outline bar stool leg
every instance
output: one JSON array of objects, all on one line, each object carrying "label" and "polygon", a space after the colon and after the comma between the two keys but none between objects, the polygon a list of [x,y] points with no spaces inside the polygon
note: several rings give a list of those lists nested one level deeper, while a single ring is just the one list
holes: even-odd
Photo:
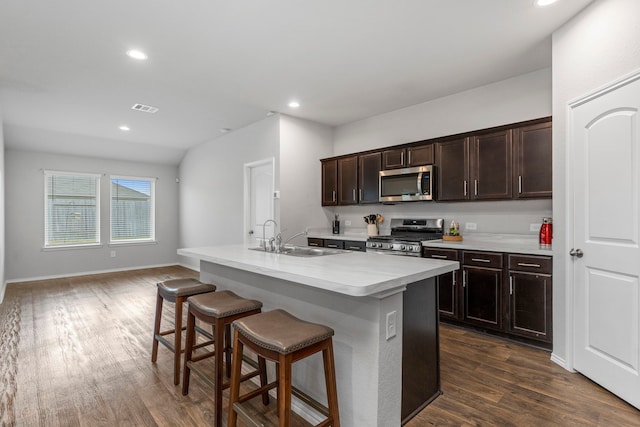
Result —
[{"label": "bar stool leg", "polygon": [[291,371],[292,359],[290,354],[286,355],[280,355],[278,364],[280,368],[279,372],[278,397],[278,405],[279,427],[290,427],[291,409],[291,388],[292,384]]},{"label": "bar stool leg", "polygon": [[181,348],[182,332],[182,328],[183,306],[184,298],[178,297],[175,303],[175,318],[174,351],[174,385],[178,385],[180,381],[180,365],[182,346]]},{"label": "bar stool leg", "polygon": [[237,362],[242,360],[243,354],[243,343],[238,338],[239,331],[235,330],[233,336],[233,360],[236,362],[232,364],[232,371],[231,376],[232,380],[230,386],[230,393],[228,415],[228,427],[236,427],[237,423],[237,414],[233,408],[233,402],[237,402],[239,398],[240,381],[233,380],[241,377],[241,363]]},{"label": "bar stool leg", "polygon": [[182,389],[182,394],[186,395],[189,389],[190,375],[191,370],[188,364],[192,359],[193,348],[195,339],[195,316],[190,312],[188,312],[187,325],[187,330],[185,348],[185,354],[184,367]]},{"label": "bar stool leg", "polygon": [[223,355],[226,353],[225,348],[225,328],[223,320],[218,319],[215,323],[215,347],[214,362],[215,384],[215,427],[222,427],[222,405],[223,383]]},{"label": "bar stool leg", "polygon": [[329,341],[327,348],[323,350],[323,361],[327,396],[329,415],[332,419],[331,425],[334,427],[340,427],[339,415],[335,369],[332,341]]},{"label": "bar stool leg", "polygon": [[157,337],[160,331],[160,328],[162,315],[163,299],[159,292],[157,294],[156,309],[153,340],[152,351],[152,357],[151,359],[154,364],[157,360],[158,346],[158,341]]}]

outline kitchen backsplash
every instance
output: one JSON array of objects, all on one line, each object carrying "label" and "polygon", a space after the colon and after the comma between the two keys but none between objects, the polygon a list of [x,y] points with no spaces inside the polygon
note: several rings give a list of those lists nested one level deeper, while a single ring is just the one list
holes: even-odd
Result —
[{"label": "kitchen backsplash", "polygon": [[[364,216],[371,214],[381,214],[385,219],[379,226],[380,234],[389,234],[390,218],[445,218],[445,228],[454,220],[460,224],[461,234],[482,233],[530,234],[538,234],[543,217],[552,217],[552,201],[546,200],[539,200],[471,202],[452,203],[436,202],[414,202],[392,205],[364,205],[329,207],[324,208],[327,220],[325,225],[315,225],[316,227],[330,229],[335,213],[340,219],[341,233],[350,232],[365,232],[366,228]],[[472,228],[475,223],[475,229]]]}]

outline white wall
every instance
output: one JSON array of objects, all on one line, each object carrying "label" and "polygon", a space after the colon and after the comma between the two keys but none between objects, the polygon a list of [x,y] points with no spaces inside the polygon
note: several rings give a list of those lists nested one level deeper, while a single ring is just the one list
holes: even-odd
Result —
[{"label": "white wall", "polygon": [[[281,192],[280,207],[280,217],[283,237],[287,238],[310,227],[324,225],[328,220],[324,211],[321,207],[321,164],[319,159],[331,156],[333,150],[332,137],[333,131],[331,127],[304,120],[282,115],[280,123],[280,188]],[[306,237],[294,239],[293,243],[306,244]]]},{"label": "white wall", "polygon": [[[195,247],[238,243],[242,243],[244,239],[243,211],[244,207],[244,164],[274,157],[276,161],[276,190],[279,186],[279,157],[280,115],[275,115],[244,128],[226,134],[212,141],[201,144],[188,151],[179,167],[180,182],[179,247]],[[199,269],[198,263],[189,258],[181,257],[181,263],[192,268]],[[279,205],[276,204],[276,218],[280,224],[278,216]]]},{"label": "white wall", "polygon": [[566,298],[566,273],[567,255],[572,243],[567,241],[567,230],[571,225],[565,217],[567,210],[567,173],[570,162],[566,155],[567,119],[568,103],[632,72],[640,70],[640,2],[636,0],[597,0],[553,34],[553,147],[554,199],[553,203],[554,219],[554,295],[554,358],[562,364],[572,343],[567,333],[568,322],[565,318],[565,307],[569,302]]},{"label": "white wall", "polygon": [[[176,264],[177,260],[176,250],[178,238],[178,188],[176,180],[178,170],[176,166],[135,163],[84,157],[54,155],[45,153],[15,150],[6,150],[6,160],[6,277],[8,281],[19,281],[134,268]],[[43,170],[52,170],[107,174],[101,181],[101,236],[104,245],[100,248],[42,250],[44,239],[44,179]],[[110,187],[109,174],[158,178],[156,185],[156,232],[157,244],[120,246],[109,247],[109,203]],[[116,258],[110,257],[110,250],[116,250]]]},{"label": "white wall", "polygon": [[[334,131],[334,156],[476,130],[543,117],[551,116],[551,69],[545,69],[388,113],[338,127]],[[371,213],[381,213],[385,218],[400,217],[444,217],[447,223],[454,219],[461,223],[476,222],[478,232],[491,232],[525,234],[537,234],[530,231],[530,224],[540,224],[543,216],[551,216],[551,200],[531,201],[478,202],[468,203],[440,203],[424,202],[399,204],[391,206],[371,205],[330,208],[325,209],[328,220],[324,226],[328,228],[334,212],[339,214],[344,227],[345,220],[350,220],[355,232],[364,230],[365,224],[362,216]],[[384,222],[382,228],[388,227],[388,222]]]},{"label": "white wall", "polygon": [[4,128],[2,115],[0,113],[0,303],[2,303],[6,286],[5,280],[6,276],[5,267],[6,250],[5,239],[5,171]]}]

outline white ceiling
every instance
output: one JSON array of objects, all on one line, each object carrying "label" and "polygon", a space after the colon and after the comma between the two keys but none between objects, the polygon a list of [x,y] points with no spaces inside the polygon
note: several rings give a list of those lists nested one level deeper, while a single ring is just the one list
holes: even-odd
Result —
[{"label": "white ceiling", "polygon": [[[592,0],[562,0],[547,8],[534,7],[533,0],[223,0],[111,0],[104,3],[84,0],[10,0],[0,2],[0,99],[7,147],[177,164],[188,147],[220,137],[220,128],[237,129],[264,118],[269,110],[336,126],[551,66],[551,33]],[[143,63],[128,58],[124,53],[133,47],[144,50],[150,57]],[[153,105],[161,110],[153,115],[130,110],[134,103]],[[295,98],[303,105],[295,111],[286,105]],[[121,123],[132,127],[128,134],[117,129]]]}]

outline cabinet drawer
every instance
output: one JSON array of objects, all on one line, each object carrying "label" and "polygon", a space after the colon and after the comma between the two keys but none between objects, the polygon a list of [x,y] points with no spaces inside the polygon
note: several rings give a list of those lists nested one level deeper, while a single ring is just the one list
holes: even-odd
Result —
[{"label": "cabinet drawer", "polygon": [[423,248],[423,252],[422,256],[426,258],[430,258],[448,260],[459,261],[459,255],[457,250],[449,249],[441,249]]},{"label": "cabinet drawer", "polygon": [[344,241],[342,240],[325,239],[324,242],[324,247],[338,249],[344,249]]},{"label": "cabinet drawer", "polygon": [[509,254],[508,257],[509,270],[539,273],[548,274],[552,273],[552,257],[527,255]]},{"label": "cabinet drawer", "polygon": [[308,246],[323,247],[324,245],[324,240],[320,238],[308,238],[308,243],[307,241]]},{"label": "cabinet drawer", "polygon": [[357,251],[366,251],[366,242],[358,241],[350,241],[346,240],[345,242],[344,240],[344,249],[348,250]]},{"label": "cabinet drawer", "polygon": [[481,267],[494,268],[503,268],[503,256],[501,253],[483,252],[467,251],[463,251],[463,261],[464,265],[477,266]]}]

